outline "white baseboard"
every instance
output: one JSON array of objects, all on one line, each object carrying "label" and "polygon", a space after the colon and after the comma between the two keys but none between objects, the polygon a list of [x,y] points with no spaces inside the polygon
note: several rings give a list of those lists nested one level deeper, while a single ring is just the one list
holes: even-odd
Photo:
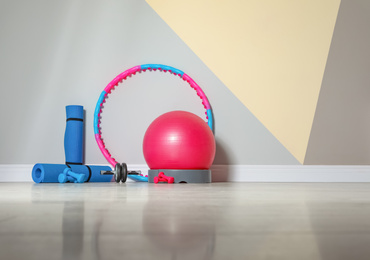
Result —
[{"label": "white baseboard", "polygon": [[0,164],[0,182],[33,182],[31,173],[32,171],[33,165],[27,164]]},{"label": "white baseboard", "polygon": [[370,182],[370,165],[214,165],[212,168],[212,180],[216,182],[219,181],[242,182]]},{"label": "white baseboard", "polygon": [[[299,182],[370,182],[370,165],[284,165],[212,165],[212,178],[213,182]],[[27,164],[0,164],[0,182],[32,182],[31,174],[33,165]],[[128,165],[129,170],[140,170],[145,174],[149,168],[145,165]]]}]

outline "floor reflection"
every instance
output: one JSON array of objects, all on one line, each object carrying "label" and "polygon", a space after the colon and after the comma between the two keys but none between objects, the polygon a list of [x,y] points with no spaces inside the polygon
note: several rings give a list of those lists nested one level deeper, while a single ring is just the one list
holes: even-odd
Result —
[{"label": "floor reflection", "polygon": [[198,205],[194,205],[190,208],[174,202],[165,200],[161,201],[156,200],[154,201],[149,201],[144,208],[143,213],[143,226],[144,234],[153,246],[171,256],[171,259],[212,259],[215,245],[215,223],[213,218],[204,210],[204,206]]},{"label": "floor reflection", "polygon": [[289,260],[337,259],[369,259],[370,224],[369,184],[261,184],[225,183],[205,185],[180,184],[176,185],[149,185],[145,183],[134,183],[118,185],[114,183],[100,184],[45,184],[35,185],[25,183],[21,184],[0,184],[0,259],[74,260],[127,259],[158,259],[162,260],[177,259],[279,259]]},{"label": "floor reflection", "polygon": [[81,259],[83,250],[84,240],[84,202],[67,202],[64,204],[62,225],[63,243],[63,259]]},{"label": "floor reflection", "polygon": [[[40,215],[46,214],[50,219],[45,223],[43,232],[56,240],[46,242],[48,250],[54,253],[54,259],[80,260],[85,259],[99,260],[108,258],[113,259],[213,259],[215,253],[216,237],[216,221],[220,216],[218,208],[208,202],[207,195],[203,195],[203,200],[195,201],[191,203],[172,186],[164,185],[148,190],[138,185],[133,194],[139,194],[138,199],[134,196],[126,196],[129,189],[125,189],[121,186],[109,186],[99,194],[99,200],[90,199],[90,195],[83,194],[79,191],[84,187],[72,185],[34,185],[31,191],[32,205],[32,211]],[[43,255],[39,259],[48,259],[48,255]]]}]

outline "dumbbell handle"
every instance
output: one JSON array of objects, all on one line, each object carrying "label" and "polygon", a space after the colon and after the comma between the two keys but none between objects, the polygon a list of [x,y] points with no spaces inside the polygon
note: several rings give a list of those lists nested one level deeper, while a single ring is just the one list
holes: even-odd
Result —
[{"label": "dumbbell handle", "polygon": [[[141,171],[140,170],[136,170],[134,171],[128,171],[128,175],[140,175],[141,173]],[[100,171],[100,174],[103,175],[113,175],[115,174],[114,171]]]}]

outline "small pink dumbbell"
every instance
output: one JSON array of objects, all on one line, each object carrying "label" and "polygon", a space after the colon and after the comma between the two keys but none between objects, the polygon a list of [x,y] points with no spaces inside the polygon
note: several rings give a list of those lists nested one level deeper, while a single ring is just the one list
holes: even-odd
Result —
[{"label": "small pink dumbbell", "polygon": [[161,181],[162,181],[170,183],[174,183],[174,177],[168,176],[166,176],[163,172],[159,172],[158,177],[160,182]]},{"label": "small pink dumbbell", "polygon": [[154,183],[158,183],[159,181],[159,179],[156,175],[154,178]]}]

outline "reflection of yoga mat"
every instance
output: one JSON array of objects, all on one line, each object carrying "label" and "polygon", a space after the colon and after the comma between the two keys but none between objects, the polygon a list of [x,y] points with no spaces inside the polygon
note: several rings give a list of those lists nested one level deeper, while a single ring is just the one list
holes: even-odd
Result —
[{"label": "reflection of yoga mat", "polygon": [[[64,169],[68,167],[67,165],[63,164],[35,164],[32,171],[32,177],[35,183],[58,183],[58,177],[60,173],[63,173]],[[111,182],[113,175],[101,175],[99,171],[111,171],[112,169],[108,166],[98,166],[76,165],[69,165],[72,171],[76,173],[81,173],[85,174],[85,182]]]}]

